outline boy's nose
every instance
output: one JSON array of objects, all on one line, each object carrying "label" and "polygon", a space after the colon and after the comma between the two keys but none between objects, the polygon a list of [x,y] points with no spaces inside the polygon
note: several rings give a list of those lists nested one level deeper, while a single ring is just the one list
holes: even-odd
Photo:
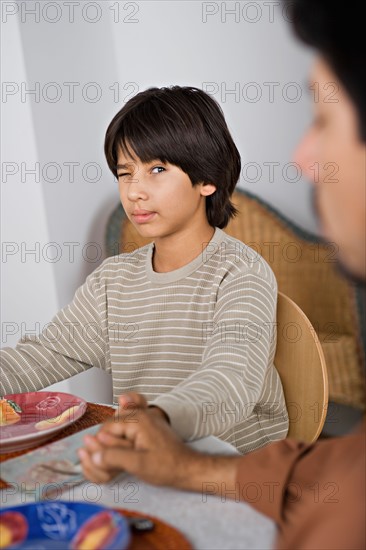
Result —
[{"label": "boy's nose", "polygon": [[128,199],[134,202],[141,199],[145,201],[148,197],[148,195],[146,191],[145,186],[141,180],[140,178],[134,178],[130,183],[128,190]]}]

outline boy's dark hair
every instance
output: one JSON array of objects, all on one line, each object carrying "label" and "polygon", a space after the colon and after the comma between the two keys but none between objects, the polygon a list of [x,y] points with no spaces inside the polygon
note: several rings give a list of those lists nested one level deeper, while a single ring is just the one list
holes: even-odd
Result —
[{"label": "boy's dark hair", "polygon": [[131,99],[126,104],[114,117],[107,130],[105,140],[105,154],[108,166],[116,177],[117,154],[119,146],[127,157],[137,156],[143,162],[149,162],[156,159],[178,166],[189,176],[193,186],[201,182],[214,184],[217,188],[213,195],[206,197],[206,213],[209,224],[214,227],[224,228],[237,212],[230,199],[240,175],[241,165],[240,155],[229,132],[222,110],[213,98],[198,88],[173,86],[160,88],[151,88],[139,93]]},{"label": "boy's dark hair", "polygon": [[364,53],[364,19],[361,14],[352,9],[353,5],[346,5],[341,2],[331,2],[327,0],[316,0],[312,3],[307,0],[284,0],[287,8],[287,12],[297,36],[305,43],[316,48],[332,69],[342,83],[353,101],[358,114],[361,141],[366,141],[366,86]]}]

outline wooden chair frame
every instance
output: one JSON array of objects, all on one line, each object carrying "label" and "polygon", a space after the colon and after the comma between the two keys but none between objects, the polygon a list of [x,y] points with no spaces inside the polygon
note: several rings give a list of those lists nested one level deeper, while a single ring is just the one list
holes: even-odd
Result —
[{"label": "wooden chair frame", "polygon": [[288,437],[310,443],[316,441],[322,430],[326,417],[328,401],[328,380],[326,364],[323,351],[316,332],[306,315],[293,300],[279,291],[277,309],[277,347],[274,362],[281,379],[290,421]]}]

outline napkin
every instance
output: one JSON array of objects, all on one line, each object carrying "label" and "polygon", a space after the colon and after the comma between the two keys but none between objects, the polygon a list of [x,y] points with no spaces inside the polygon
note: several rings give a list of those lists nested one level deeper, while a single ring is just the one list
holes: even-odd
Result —
[{"label": "napkin", "polygon": [[4,461],[0,465],[0,478],[8,483],[12,491],[21,492],[22,503],[57,498],[61,495],[63,491],[74,485],[76,481],[83,481],[82,475],[74,475],[53,472],[43,467],[44,465],[66,470],[71,469],[79,461],[77,450],[83,446],[83,437],[87,434],[93,435],[99,431],[101,425],[96,425],[57,441],[46,445],[15,458]]}]

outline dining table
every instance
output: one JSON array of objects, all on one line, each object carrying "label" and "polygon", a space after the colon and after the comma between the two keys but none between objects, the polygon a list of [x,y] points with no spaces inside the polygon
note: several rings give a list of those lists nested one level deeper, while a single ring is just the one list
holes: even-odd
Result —
[{"label": "dining table", "polygon": [[[250,504],[236,500],[227,496],[218,496],[216,484],[207,484],[203,492],[194,492],[179,490],[167,487],[159,487],[146,483],[127,473],[122,473],[109,483],[103,484],[96,484],[84,479],[74,484],[67,484],[65,488],[54,497],[47,494],[42,498],[49,500],[55,498],[68,502],[78,502],[93,503],[122,511],[126,516],[150,518],[154,521],[155,529],[151,532],[134,534],[130,546],[131,550],[184,550],[196,549],[219,550],[252,549],[265,550],[273,548],[276,536],[276,526],[274,522],[254,509]],[[87,409],[82,417],[53,436],[47,443],[53,442],[80,433],[80,446],[82,446],[82,430],[101,423],[115,414],[115,408],[111,405],[87,403]],[[1,508],[27,503],[33,499],[30,491],[24,491],[9,480],[0,479],[0,488]],[[196,450],[214,454],[237,455],[238,451],[232,445],[212,436],[187,443]],[[0,455],[0,474],[5,461],[24,455],[34,449],[23,450]]]}]

